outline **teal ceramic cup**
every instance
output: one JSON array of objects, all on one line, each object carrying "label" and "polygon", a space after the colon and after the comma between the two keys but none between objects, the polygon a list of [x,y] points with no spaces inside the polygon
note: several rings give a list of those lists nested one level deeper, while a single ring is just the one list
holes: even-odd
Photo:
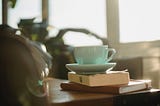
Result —
[{"label": "teal ceramic cup", "polygon": [[[80,64],[105,64],[113,59],[114,54],[115,56],[116,50],[113,48],[108,48],[108,45],[99,45],[97,46],[83,46],[75,47],[74,50],[74,57],[77,63]],[[110,55],[107,54],[111,53],[110,54]]]}]

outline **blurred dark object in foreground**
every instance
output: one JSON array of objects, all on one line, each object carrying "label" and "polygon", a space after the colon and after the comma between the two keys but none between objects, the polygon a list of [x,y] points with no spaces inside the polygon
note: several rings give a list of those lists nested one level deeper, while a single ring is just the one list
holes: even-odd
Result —
[{"label": "blurred dark object in foreground", "polygon": [[27,39],[26,38],[16,34],[17,29],[13,29],[13,28],[7,25],[0,25],[0,49],[1,47],[0,54],[0,71],[1,75],[0,80],[1,87],[0,88],[0,105],[3,106],[46,106],[48,105],[47,101],[47,97],[45,87],[43,81],[44,78],[47,77],[48,72],[47,71],[49,58],[41,49],[37,49],[33,43],[33,42]]}]

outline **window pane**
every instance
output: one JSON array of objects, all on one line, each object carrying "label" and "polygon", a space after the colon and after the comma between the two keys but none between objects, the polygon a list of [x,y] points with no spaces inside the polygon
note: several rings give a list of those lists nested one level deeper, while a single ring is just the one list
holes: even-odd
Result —
[{"label": "window pane", "polygon": [[159,12],[160,8],[160,0],[119,0],[119,4],[120,10],[119,8],[120,18],[120,42],[128,42],[145,41],[160,40],[160,16]]},{"label": "window pane", "polygon": [[[70,27],[75,28],[84,28],[88,29],[93,32],[101,36],[102,37],[106,37],[106,4],[105,0],[50,0],[50,4],[49,8],[50,12],[50,18],[49,20],[51,25],[52,25],[58,28],[66,28]],[[70,35],[71,36],[66,37],[66,39],[68,38],[73,45],[73,41],[78,42],[80,42],[81,41],[77,41],[78,39],[79,37],[74,37]],[[80,39],[79,40],[85,41],[84,40],[84,38]],[[79,36],[74,34],[74,36]],[[72,34],[73,36],[73,33],[69,33]],[[85,43],[83,42],[81,42],[81,43]]]},{"label": "window pane", "polygon": [[20,20],[20,19],[35,18],[35,17],[37,18],[41,18],[41,0],[17,0],[17,2],[15,8],[9,8],[8,18],[8,22],[10,26],[17,28],[17,24]]}]

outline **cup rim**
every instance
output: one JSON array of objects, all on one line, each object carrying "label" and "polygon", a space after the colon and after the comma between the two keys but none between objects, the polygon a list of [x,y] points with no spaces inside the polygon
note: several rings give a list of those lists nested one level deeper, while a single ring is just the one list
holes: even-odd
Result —
[{"label": "cup rim", "polygon": [[107,49],[108,45],[90,45],[88,46],[76,46],[73,48],[78,48],[91,47],[106,47]]}]

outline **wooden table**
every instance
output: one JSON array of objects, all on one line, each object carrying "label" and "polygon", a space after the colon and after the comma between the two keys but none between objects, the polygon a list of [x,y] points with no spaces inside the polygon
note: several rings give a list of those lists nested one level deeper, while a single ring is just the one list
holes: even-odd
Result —
[{"label": "wooden table", "polygon": [[52,106],[138,106],[136,105],[155,106],[160,105],[160,90],[158,89],[154,89],[138,92],[131,93],[123,95],[117,95],[101,93],[93,93],[85,92],[67,91],[62,91],[60,87],[60,83],[65,81],[67,80],[54,79],[47,82],[47,90],[49,102],[51,105]]}]

